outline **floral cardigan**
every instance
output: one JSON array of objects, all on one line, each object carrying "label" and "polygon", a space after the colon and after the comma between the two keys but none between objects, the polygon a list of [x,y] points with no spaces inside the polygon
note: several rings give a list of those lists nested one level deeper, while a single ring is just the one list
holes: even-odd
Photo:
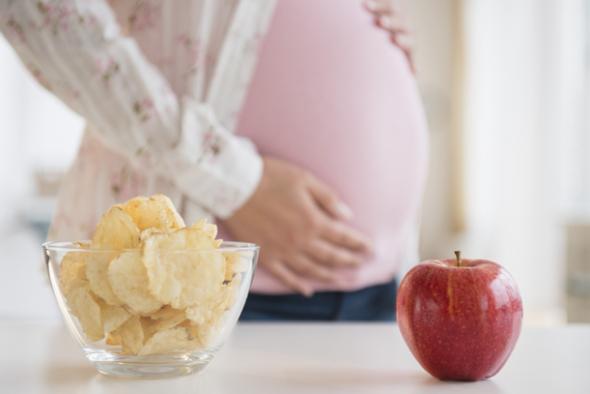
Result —
[{"label": "floral cardigan", "polygon": [[[77,156],[62,185],[50,234],[51,239],[81,239],[89,236],[101,213],[112,204],[140,194],[164,193],[170,196],[188,221],[204,215],[227,217],[249,197],[258,183],[262,169],[261,159],[250,142],[231,133],[257,58],[257,48],[272,14],[275,0],[110,0],[0,0],[0,28],[26,66],[41,84],[87,120],[87,127]],[[54,125],[46,125],[48,134]]]}]

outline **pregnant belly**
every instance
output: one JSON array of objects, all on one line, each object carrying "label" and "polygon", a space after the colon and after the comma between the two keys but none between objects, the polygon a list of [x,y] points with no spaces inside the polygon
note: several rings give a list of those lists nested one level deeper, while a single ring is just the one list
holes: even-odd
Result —
[{"label": "pregnant belly", "polygon": [[309,171],[333,189],[336,193],[355,213],[350,223],[373,240],[376,250],[375,260],[393,261],[399,253],[398,247],[409,220],[414,219],[420,204],[426,164],[426,135],[420,114],[412,114],[405,105],[401,107],[389,107],[387,112],[376,116],[377,108],[350,108],[349,111],[358,111],[358,116],[342,121],[342,115],[328,115],[319,119],[312,119],[308,116],[299,118],[284,116],[277,120],[272,137],[259,131],[265,129],[255,122],[242,122],[241,127],[248,123],[248,128],[240,128],[240,134],[249,137],[257,146],[261,154],[285,160]]},{"label": "pregnant belly", "polygon": [[365,282],[375,281],[383,264],[395,265],[401,252],[400,247],[409,220],[413,220],[420,203],[426,169],[427,147],[425,119],[415,83],[403,54],[389,42],[385,33],[372,25],[370,16],[363,10],[360,1],[306,1],[279,2],[237,125],[237,133],[250,138],[262,154],[285,160],[304,168],[329,185],[354,212],[351,224],[373,239],[376,253],[374,259],[352,275],[367,276]]},{"label": "pregnant belly", "polygon": [[414,219],[420,204],[427,162],[427,137],[424,116],[413,78],[408,74],[404,59],[400,57],[396,65],[400,72],[393,68],[376,76],[365,76],[357,83],[330,84],[325,80],[311,84],[302,80],[282,82],[280,89],[260,85],[256,80],[244,106],[237,132],[253,141],[261,154],[285,160],[309,171],[332,188],[354,213],[351,223],[374,240],[377,260],[393,261],[399,253],[399,242],[409,220]]}]

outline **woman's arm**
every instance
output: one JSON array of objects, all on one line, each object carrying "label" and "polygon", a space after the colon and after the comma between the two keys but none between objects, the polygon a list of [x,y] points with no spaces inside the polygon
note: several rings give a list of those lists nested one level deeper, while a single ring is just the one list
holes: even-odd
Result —
[{"label": "woman's arm", "polygon": [[169,179],[189,198],[219,217],[227,217],[249,197],[258,183],[261,172],[261,160],[252,145],[228,132],[220,125],[210,107],[202,103],[187,98],[180,102],[163,76],[145,57],[134,40],[122,34],[110,7],[105,0],[60,0],[54,1],[0,0],[0,29],[11,43],[25,64],[42,84],[88,121],[90,130],[98,134],[107,145],[125,155],[136,166]]}]

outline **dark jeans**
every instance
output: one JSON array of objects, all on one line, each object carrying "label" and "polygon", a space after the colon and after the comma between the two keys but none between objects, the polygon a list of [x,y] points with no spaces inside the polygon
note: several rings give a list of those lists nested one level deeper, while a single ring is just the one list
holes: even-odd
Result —
[{"label": "dark jeans", "polygon": [[242,314],[240,318],[241,321],[395,321],[395,309],[397,284],[395,279],[388,283],[372,286],[351,292],[330,291],[316,293],[309,298],[299,294],[279,295],[269,295],[254,293],[249,294]]}]

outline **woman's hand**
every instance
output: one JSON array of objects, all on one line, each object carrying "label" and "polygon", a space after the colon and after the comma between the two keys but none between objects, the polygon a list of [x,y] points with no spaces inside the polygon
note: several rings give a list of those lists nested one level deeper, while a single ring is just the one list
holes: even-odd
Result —
[{"label": "woman's hand", "polygon": [[364,4],[367,10],[373,14],[375,24],[389,33],[390,39],[405,55],[413,73],[416,73],[412,50],[412,44],[410,32],[401,15],[399,8],[393,0],[365,0]]},{"label": "woman's hand", "polygon": [[302,278],[311,278],[331,283],[338,282],[331,268],[356,266],[362,262],[364,256],[371,248],[370,243],[366,237],[344,222],[351,217],[350,209],[340,201],[331,189],[306,171],[280,160],[264,158],[264,170],[260,184],[252,196],[234,215],[223,222],[237,239],[258,243],[262,249],[259,264],[292,289],[305,295],[311,295],[313,290]]}]

